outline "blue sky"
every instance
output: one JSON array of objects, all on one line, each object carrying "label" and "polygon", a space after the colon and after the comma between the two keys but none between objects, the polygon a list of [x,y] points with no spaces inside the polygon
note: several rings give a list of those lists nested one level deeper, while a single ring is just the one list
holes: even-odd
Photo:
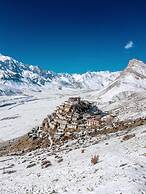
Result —
[{"label": "blue sky", "polygon": [[88,71],[92,71],[107,70],[114,71],[123,69],[127,64],[129,59],[136,58],[146,61],[146,0],[40,0],[0,0],[0,49],[0,53],[11,56],[25,63],[42,66],[42,68],[52,70],[58,72],[67,72],[71,73],[75,72],[82,73]]}]

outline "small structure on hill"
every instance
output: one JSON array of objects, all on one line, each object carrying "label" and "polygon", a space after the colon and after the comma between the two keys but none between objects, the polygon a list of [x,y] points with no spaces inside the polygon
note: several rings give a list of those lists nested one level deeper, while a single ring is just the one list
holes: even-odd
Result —
[{"label": "small structure on hill", "polygon": [[79,103],[81,99],[80,97],[70,97],[68,100],[69,102],[74,103]]},{"label": "small structure on hill", "polygon": [[87,127],[94,128],[99,128],[100,127],[100,123],[99,119],[95,117],[90,117],[92,118],[87,119]]}]

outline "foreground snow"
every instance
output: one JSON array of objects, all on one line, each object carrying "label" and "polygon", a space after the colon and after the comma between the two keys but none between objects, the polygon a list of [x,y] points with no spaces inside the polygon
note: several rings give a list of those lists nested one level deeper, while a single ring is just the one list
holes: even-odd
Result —
[{"label": "foreground snow", "polygon": [[[22,194],[30,193],[41,194],[39,193],[46,194],[51,193],[53,190],[57,193],[61,194],[65,193],[72,194],[83,194],[87,193],[98,194],[146,194],[146,158],[143,153],[146,153],[146,125],[141,127],[137,127],[128,133],[135,133],[135,137],[123,142],[121,141],[125,132],[119,132],[119,133],[104,137],[102,141],[97,142],[97,140],[91,141],[90,146],[85,148],[83,153],[80,151],[84,148],[73,149],[77,148],[76,144],[72,145],[70,148],[66,146],[64,150],[57,153],[52,153],[48,150],[39,150],[23,156],[18,156],[0,157],[0,182],[1,194],[15,194],[13,193]],[[44,159],[50,161],[52,165],[44,169],[41,168],[41,161]],[[99,161],[96,165],[91,164],[91,157],[95,155],[99,155]],[[15,170],[17,171],[11,174],[7,174],[7,170]],[[57,156],[64,158],[62,162],[58,162]],[[27,168],[28,165],[33,163],[37,164],[31,168]]]}]

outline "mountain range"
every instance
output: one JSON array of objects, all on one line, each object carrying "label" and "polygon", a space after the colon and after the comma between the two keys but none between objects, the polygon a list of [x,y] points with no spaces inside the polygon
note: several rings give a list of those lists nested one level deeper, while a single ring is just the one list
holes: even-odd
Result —
[{"label": "mountain range", "polygon": [[114,80],[119,74],[119,72],[111,72],[107,71],[95,72],[89,72],[82,74],[57,73],[50,71],[43,70],[40,68],[41,67],[24,64],[8,56],[0,55],[0,95],[10,95],[24,93],[27,91],[34,91],[38,92],[43,90],[44,89],[49,88],[62,89],[67,88],[78,89],[95,90],[99,90],[106,86]]},{"label": "mountain range", "polygon": [[83,74],[56,73],[48,70],[44,70],[37,66],[35,66],[24,64],[8,56],[0,55],[0,95],[7,95],[26,94],[31,91],[36,92],[40,92],[44,90],[51,89],[55,90],[74,89],[84,90],[89,91],[93,91],[93,97],[97,99],[110,100],[119,100],[122,98],[133,95],[133,94],[146,91],[146,64],[140,60],[134,59],[130,60],[127,67],[123,71],[119,72],[99,71],[101,72],[87,72]]}]

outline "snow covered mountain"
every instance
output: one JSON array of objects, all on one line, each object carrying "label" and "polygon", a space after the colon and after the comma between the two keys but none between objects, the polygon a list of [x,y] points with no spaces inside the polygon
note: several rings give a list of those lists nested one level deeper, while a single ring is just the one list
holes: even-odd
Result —
[{"label": "snow covered mountain", "polygon": [[68,88],[75,89],[95,90],[99,93],[94,95],[100,97],[105,100],[107,99],[112,101],[117,99],[119,100],[123,98],[131,95],[134,93],[146,91],[146,65],[141,61],[134,59],[129,61],[129,63],[127,67],[124,71],[120,72],[110,72],[106,71],[96,72],[89,72],[82,74],[54,73],[56,72],[42,70],[41,68],[37,66],[27,65],[17,61],[9,56],[0,55],[0,95],[8,95],[21,94],[21,93],[25,94],[29,91],[33,91],[38,92],[51,88],[58,90],[59,89],[64,89]]},{"label": "snow covered mountain", "polygon": [[6,95],[10,94],[21,93],[26,90],[29,90],[40,91],[40,87],[44,86],[45,83],[50,81],[54,75],[53,73],[48,71],[46,72],[40,69],[39,67],[29,66],[17,61],[14,59],[10,57],[1,55],[0,58],[0,94],[6,94]]},{"label": "snow covered mountain", "polygon": [[46,88],[52,87],[54,90],[54,88],[58,89],[67,88],[78,88],[82,89],[95,90],[93,89],[99,90],[113,81],[119,74],[119,72],[112,73],[107,71],[105,73],[104,71],[100,72],[88,72],[84,74],[73,74],[61,73],[57,73],[50,71],[45,71],[40,68],[37,66],[27,65],[17,61],[11,57],[2,55],[0,55],[0,95],[9,95],[21,93],[25,93],[25,92],[30,90],[33,91],[40,91]]},{"label": "snow covered mountain", "polygon": [[145,64],[141,61],[134,59],[132,60],[130,60],[128,65],[126,69],[125,67],[125,70],[121,72],[119,76],[110,84],[101,91],[98,96],[99,97],[106,101],[107,99],[113,101],[121,100],[122,99],[129,96],[129,97],[136,94],[141,93],[145,93],[146,91],[146,64]]}]

